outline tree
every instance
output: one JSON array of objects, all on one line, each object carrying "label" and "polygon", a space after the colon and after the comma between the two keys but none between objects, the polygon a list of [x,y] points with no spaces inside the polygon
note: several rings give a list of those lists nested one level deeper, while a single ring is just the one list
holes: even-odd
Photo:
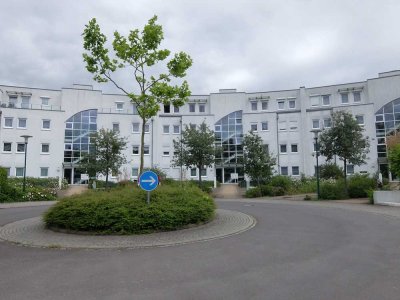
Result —
[{"label": "tree", "polygon": [[[170,56],[169,49],[159,49],[161,43],[164,38],[161,25],[156,24],[157,15],[150,19],[141,32],[137,29],[131,31],[126,38],[115,30],[112,44],[115,56],[110,57],[106,44],[107,38],[100,30],[95,18],[89,21],[83,32],[84,48],[87,52],[83,56],[88,71],[94,74],[94,80],[100,83],[105,82],[110,82],[128,97],[135,106],[142,121],[140,157],[140,173],[142,173],[144,161],[144,129],[147,121],[157,114],[160,108],[160,104],[182,106],[187,100],[190,95],[189,84],[185,81],[180,85],[174,85],[170,83],[172,78],[182,78],[186,76],[186,71],[192,66],[192,59],[184,52],[177,53],[166,64],[166,72],[162,73],[157,72],[159,64]],[[129,91],[115,81],[114,71],[126,68],[131,70],[136,83],[137,93],[133,90]]]},{"label": "tree", "polygon": [[185,129],[182,133],[182,137],[177,140],[173,140],[174,146],[174,156],[172,160],[172,167],[183,166],[187,168],[196,167],[199,169],[199,183],[201,186],[201,170],[208,167],[211,167],[215,160],[215,146],[214,144],[215,140],[214,133],[204,122],[200,124],[198,129],[191,124],[188,126],[186,125]]},{"label": "tree", "polygon": [[369,142],[368,137],[364,137],[363,134],[364,129],[359,125],[351,113],[344,111],[338,111],[333,113],[332,114],[332,127],[328,129],[324,129],[320,135],[319,140],[319,152],[329,160],[331,160],[336,154],[343,162],[343,173],[345,181],[346,192],[347,190],[347,164],[360,165],[365,163],[366,155],[369,151]]},{"label": "tree", "polygon": [[261,137],[251,131],[250,133],[244,135],[243,140],[243,152],[244,150],[243,161],[244,171],[252,180],[257,182],[258,186],[260,186],[262,181],[269,179],[272,175],[273,171],[273,167],[276,163],[275,158],[271,157],[263,145]]},{"label": "tree", "polygon": [[400,135],[399,136],[398,134],[387,137],[386,140],[388,151],[388,158],[390,166],[390,170],[395,177],[399,177],[400,175]]},{"label": "tree", "polygon": [[109,173],[118,173],[119,168],[126,162],[125,156],[121,153],[126,147],[127,143],[124,138],[120,138],[117,133],[111,130],[107,130],[102,128],[90,138],[93,146],[93,150],[83,157],[79,168],[86,170],[87,174],[94,175],[101,174],[106,176],[106,188],[108,184]]}]

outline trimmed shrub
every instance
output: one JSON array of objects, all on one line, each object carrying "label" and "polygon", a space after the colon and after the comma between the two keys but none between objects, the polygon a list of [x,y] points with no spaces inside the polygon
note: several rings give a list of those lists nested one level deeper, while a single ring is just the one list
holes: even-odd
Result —
[{"label": "trimmed shrub", "polygon": [[376,188],[377,184],[376,180],[373,178],[368,177],[368,175],[355,174],[350,177],[348,181],[348,193],[350,198],[361,198],[368,197],[368,190],[372,190]]},{"label": "trimmed shrub", "polygon": [[338,179],[343,178],[343,168],[340,167],[334,163],[327,163],[323,165],[321,165],[320,170],[320,178],[323,179]]},{"label": "trimmed shrub", "polygon": [[334,200],[347,199],[348,197],[346,194],[345,189],[345,185],[343,180],[329,180],[325,181],[322,181],[320,185],[320,199],[330,200]]},{"label": "trimmed shrub", "polygon": [[273,187],[281,187],[284,191],[285,192],[289,191],[290,188],[292,183],[291,178],[287,176],[277,175],[278,176],[273,176],[267,184]]},{"label": "trimmed shrub", "polygon": [[46,212],[44,219],[47,227],[52,228],[88,232],[98,234],[134,234],[161,231],[175,230],[193,224],[203,223],[212,219],[214,215],[215,205],[212,198],[193,185],[187,184],[183,185],[162,185],[155,190],[151,192],[151,205],[146,204],[147,193],[139,188],[125,187],[118,187],[109,191],[94,191],[90,190],[85,193],[67,198],[60,201]]},{"label": "trimmed shrub", "polygon": [[300,180],[293,179],[291,185],[291,187],[289,191],[290,194],[301,194],[312,193],[316,193],[317,187],[317,183],[316,178],[312,177],[307,178],[303,176],[302,176]]},{"label": "trimmed shrub", "polygon": [[262,192],[260,188],[258,187],[253,187],[255,188],[251,188],[246,191],[245,196],[245,197],[249,198],[253,198],[260,197],[262,196]]}]

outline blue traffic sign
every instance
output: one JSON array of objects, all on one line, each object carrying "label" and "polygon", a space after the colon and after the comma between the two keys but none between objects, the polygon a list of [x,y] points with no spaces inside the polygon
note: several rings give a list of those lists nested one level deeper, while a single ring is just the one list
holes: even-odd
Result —
[{"label": "blue traffic sign", "polygon": [[159,182],[158,177],[158,176],[155,172],[151,171],[146,171],[142,173],[139,178],[139,185],[143,190],[147,191],[151,191],[157,188]]}]

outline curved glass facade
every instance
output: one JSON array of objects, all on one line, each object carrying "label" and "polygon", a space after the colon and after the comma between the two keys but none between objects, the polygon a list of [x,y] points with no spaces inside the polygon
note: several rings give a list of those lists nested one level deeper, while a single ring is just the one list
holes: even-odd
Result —
[{"label": "curved glass facade", "polygon": [[78,113],[69,118],[66,122],[64,144],[64,165],[74,165],[78,164],[82,157],[83,153],[87,153],[91,150],[90,139],[90,134],[97,132],[97,110],[86,110]]},{"label": "curved glass facade", "polygon": [[217,180],[220,182],[232,182],[231,173],[239,173],[239,179],[243,178],[241,160],[243,156],[243,149],[242,144],[243,134],[242,115],[242,111],[235,111],[224,117],[215,123],[215,145],[222,150],[221,155],[216,157],[216,162]]}]

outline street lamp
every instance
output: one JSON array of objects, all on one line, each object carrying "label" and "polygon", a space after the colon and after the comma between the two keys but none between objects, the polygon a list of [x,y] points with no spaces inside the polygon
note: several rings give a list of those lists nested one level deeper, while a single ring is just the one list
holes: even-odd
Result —
[{"label": "street lamp", "polygon": [[33,136],[27,135],[21,135],[20,137],[24,138],[25,148],[24,147],[25,152],[24,167],[24,171],[23,188],[23,192],[25,192],[26,188],[26,167],[27,153],[28,139],[32,137]]},{"label": "street lamp", "polygon": [[318,134],[322,131],[319,129],[315,129],[310,131],[314,133],[315,148],[316,156],[316,169],[317,187],[317,197],[318,201],[320,197],[320,187],[319,168],[319,159],[318,159],[320,154],[319,151]]}]

